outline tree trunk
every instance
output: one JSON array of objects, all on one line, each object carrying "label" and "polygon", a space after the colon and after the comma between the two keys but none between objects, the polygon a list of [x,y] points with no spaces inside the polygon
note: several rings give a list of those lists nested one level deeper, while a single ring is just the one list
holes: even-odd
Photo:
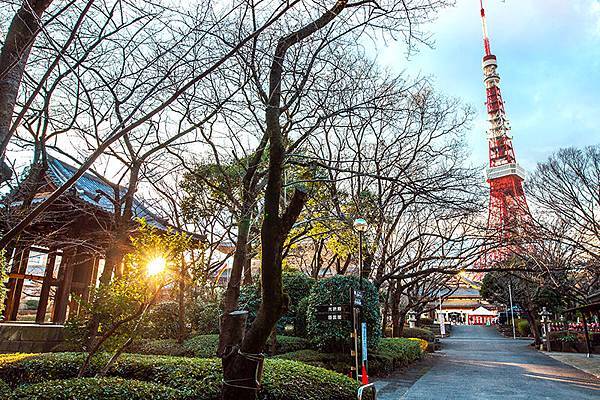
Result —
[{"label": "tree trunk", "polygon": [[245,265],[244,268],[244,275],[243,284],[246,285],[252,285],[253,281],[252,272],[252,255],[251,246],[249,243],[248,247]]},{"label": "tree trunk", "polygon": [[543,343],[541,336],[540,329],[539,325],[537,323],[536,316],[534,312],[530,310],[526,310],[526,319],[528,320],[531,332],[534,338],[534,343],[537,347],[538,346]]},{"label": "tree trunk", "polygon": [[386,332],[387,326],[388,316],[390,309],[390,299],[391,285],[388,285],[383,309],[382,322],[382,333],[385,338],[386,336]]},{"label": "tree trunk", "polygon": [[[306,192],[297,188],[282,216],[280,212],[283,183],[283,169],[286,153],[280,120],[281,110],[281,92],[284,61],[288,49],[321,29],[334,19],[347,6],[347,0],[338,0],[332,8],[324,12],[319,18],[279,39],[274,54],[269,73],[269,100],[265,113],[266,132],[269,140],[269,163],[264,200],[264,210],[261,231],[262,269],[261,267],[262,301],[256,317],[242,341],[240,351],[222,359],[224,380],[222,400],[256,400],[260,377],[256,369],[262,368],[262,359],[259,355],[265,345],[271,331],[280,317],[288,308],[289,298],[283,293],[282,282],[282,268],[283,244],[293,225],[297,220],[306,201]],[[243,382],[243,387],[240,394],[240,388],[232,386],[231,382]]]},{"label": "tree trunk", "polygon": [[236,319],[232,317],[231,313],[237,311],[243,269],[246,264],[247,252],[246,254],[250,230],[250,220],[247,216],[239,220],[237,239],[232,268],[230,277],[224,297],[224,314],[221,323],[219,339],[219,345],[217,353],[220,357],[228,353],[227,348],[239,346],[240,342],[236,342],[243,337],[241,333],[235,330],[245,328],[237,323]]},{"label": "tree trunk", "polygon": [[5,161],[6,150],[11,138],[9,132],[16,104],[18,93],[32,45],[40,29],[39,20],[53,0],[25,0],[13,18],[0,53],[0,183],[10,178],[10,170]]}]

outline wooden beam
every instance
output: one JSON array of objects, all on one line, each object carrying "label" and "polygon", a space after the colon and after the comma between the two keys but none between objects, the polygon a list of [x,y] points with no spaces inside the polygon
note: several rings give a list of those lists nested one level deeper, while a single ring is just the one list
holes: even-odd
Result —
[{"label": "wooden beam", "polygon": [[[7,307],[5,314],[8,321],[15,321],[18,314],[19,307],[23,284],[23,279],[15,278],[9,279],[9,293]],[[23,247],[16,251],[11,273],[25,274],[29,259],[29,247]]]},{"label": "wooden beam", "polygon": [[48,256],[45,269],[45,273],[42,285],[38,307],[36,315],[36,323],[41,324],[45,322],[45,317],[47,309],[49,295],[52,282],[56,259],[57,253],[55,249],[51,250]]},{"label": "wooden beam", "polygon": [[67,309],[74,269],[74,256],[64,256],[64,254],[61,263],[62,277],[58,286],[55,299],[54,311],[52,319],[54,323],[61,324],[65,323]]}]

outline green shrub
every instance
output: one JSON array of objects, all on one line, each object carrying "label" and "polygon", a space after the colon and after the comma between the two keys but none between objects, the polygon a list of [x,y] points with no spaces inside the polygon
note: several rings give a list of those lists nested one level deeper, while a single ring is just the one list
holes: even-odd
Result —
[{"label": "green shrub", "polygon": [[161,385],[151,383],[115,378],[78,378],[80,379],[57,380],[22,386],[15,391],[12,399],[17,400],[21,399],[26,400],[112,400],[116,399],[139,400],[174,400],[183,398],[177,390]]},{"label": "green shrub", "polygon": [[309,297],[307,296],[301,300],[298,304],[296,311],[296,316],[294,326],[294,333],[296,336],[306,338],[307,336],[307,312],[309,305]]},{"label": "green shrub", "polygon": [[[145,339],[134,342],[127,351],[129,353],[152,355],[186,356],[190,357],[209,358],[215,357],[218,345],[219,339],[218,335],[198,335],[191,338],[180,344],[175,339],[161,339],[153,340]],[[278,336],[275,355],[303,349],[309,348],[310,344],[306,339],[288,336]]]},{"label": "green shrub", "polygon": [[[419,342],[414,340],[399,338],[393,339],[381,339],[376,349],[369,352],[368,357],[369,375],[374,376],[388,374],[395,370],[408,365],[419,359],[423,353]],[[324,353],[314,350],[307,349],[279,355],[273,358],[299,361],[317,367],[323,368],[345,374],[348,373],[354,361],[349,354],[341,353]]]},{"label": "green shrub", "polygon": [[422,328],[411,328],[407,327],[403,329],[402,337],[407,338],[417,338],[425,340],[429,342],[435,342],[435,335],[430,329]]},{"label": "green shrub", "polygon": [[[173,398],[189,400],[219,400],[222,379],[221,362],[217,359],[204,359],[158,356],[149,356],[125,354],[108,371],[109,376],[115,378],[123,378],[160,385],[165,393],[178,396]],[[355,398],[358,383],[342,375],[300,363],[286,360],[266,359],[265,364],[263,388],[259,396],[259,400],[351,400]],[[16,386],[28,383],[37,383],[45,381],[55,381],[45,386],[63,386],[72,393],[76,393],[77,388],[87,384],[75,382],[72,390],[69,385],[70,380],[59,383],[55,380],[74,378],[83,359],[84,354],[62,353],[36,355],[0,355],[0,378]],[[121,399],[156,398],[149,394],[156,386],[142,386],[138,392],[148,397],[136,397],[119,393],[110,399]],[[61,397],[32,397],[37,392],[27,391],[31,386],[24,386],[17,389],[22,393],[18,399],[64,399]],[[89,373],[95,373],[108,357],[103,355],[93,363]],[[99,397],[104,392],[93,392],[94,396],[80,399],[103,399],[109,397]],[[128,382],[114,390],[127,390]],[[88,383],[96,390],[104,390],[93,383]],[[63,397],[69,400],[81,400],[76,397]],[[165,386],[176,390],[164,390]],[[87,380],[83,382],[94,382]],[[30,397],[25,396],[31,393]]]},{"label": "green shrub", "polygon": [[282,354],[301,350],[310,348],[310,344],[308,340],[298,337],[278,335],[277,338],[276,354]]},{"label": "green shrub", "polygon": [[151,307],[147,315],[144,319],[143,335],[145,338],[158,339],[177,339],[179,332],[179,304],[175,301],[163,301]]},{"label": "green shrub", "polygon": [[423,326],[427,326],[432,325],[434,324],[434,320],[430,318],[419,318],[417,325],[422,327]]},{"label": "green shrub", "polygon": [[515,321],[516,325],[516,329],[520,336],[523,337],[528,337],[531,333],[531,331],[529,323],[526,319],[519,319]]},{"label": "green shrub", "polygon": [[204,358],[208,358],[215,357],[218,346],[219,340],[219,336],[215,334],[209,335],[201,335],[195,336],[189,339],[184,342],[184,348],[192,355],[196,357]]},{"label": "green shrub", "polygon": [[12,394],[12,390],[10,386],[4,382],[5,381],[0,380],[0,399],[8,399],[11,394]]},{"label": "green shrub", "polygon": [[[332,352],[345,352],[350,350],[351,344],[350,334],[352,329],[352,323],[348,321],[317,321],[316,306],[329,304],[338,305],[350,304],[350,289],[358,290],[360,286],[360,281],[357,277],[337,275],[317,282],[310,292],[307,314],[308,325],[307,329],[309,337],[314,346],[323,351]],[[373,349],[377,344],[381,336],[380,321],[379,294],[374,285],[366,280],[363,280],[363,313],[368,329],[368,346]]]},{"label": "green shrub", "polygon": [[25,302],[26,308],[28,310],[37,310],[39,304],[39,300],[35,299],[30,299]]},{"label": "green shrub", "polygon": [[[43,381],[76,377],[80,366],[84,359],[84,354],[80,353],[48,353],[43,355],[27,354],[0,354],[0,379],[14,387],[19,384],[43,382]],[[95,359],[94,365],[99,360],[104,357],[101,356]]]},{"label": "green shrub", "polygon": [[294,326],[294,334],[300,337],[306,322],[306,311],[307,305],[300,306],[300,304],[309,294],[316,281],[312,278],[301,272],[284,272],[282,278],[284,292],[289,296],[289,304],[288,311],[282,316],[278,322],[278,332],[283,333],[286,325],[290,324]]},{"label": "green shrub", "polygon": [[[277,331],[284,334],[286,325],[294,325],[294,334],[301,335],[296,330],[296,323],[302,328],[305,318],[305,313],[298,315],[299,306],[300,302],[309,295],[311,289],[314,285],[315,281],[314,279],[301,272],[284,272],[282,278],[283,290],[288,295],[289,299],[288,311],[281,317],[277,323]],[[243,309],[248,311],[248,315],[247,324],[250,324],[256,317],[257,312],[261,302],[261,296],[257,285],[246,285],[241,288],[240,293],[239,303]]]},{"label": "green shrub", "polygon": [[174,339],[141,339],[143,340],[134,341],[132,345],[127,350],[128,353],[144,354],[149,355],[160,355],[183,356],[193,356],[192,352],[182,344],[178,343],[178,341]]},{"label": "green shrub", "polygon": [[259,395],[259,400],[352,400],[356,398],[356,393],[359,386],[357,382],[341,374],[293,361],[283,360],[270,360],[265,361],[265,370],[263,382],[263,389]]},{"label": "green shrub", "polygon": [[188,317],[192,331],[198,334],[218,334],[219,332],[221,313],[221,309],[218,302],[208,301],[201,299],[191,304],[188,308]]}]

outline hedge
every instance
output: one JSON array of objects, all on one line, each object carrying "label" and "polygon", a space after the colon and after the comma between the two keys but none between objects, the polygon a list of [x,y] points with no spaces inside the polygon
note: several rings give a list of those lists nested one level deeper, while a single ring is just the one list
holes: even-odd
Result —
[{"label": "hedge", "polygon": [[417,338],[425,340],[429,342],[435,342],[435,334],[431,330],[424,328],[420,328],[414,327],[416,328],[405,327],[402,334],[402,338]]},{"label": "hedge", "polygon": [[12,390],[10,386],[6,383],[4,381],[0,380],[0,399],[7,399],[12,392]]},{"label": "hedge", "polygon": [[[135,342],[128,350],[129,353],[143,354],[148,355],[162,355],[183,356],[205,358],[211,358],[216,356],[216,352],[219,340],[218,335],[199,335],[187,340],[182,344],[173,339],[147,340],[142,340]],[[281,354],[304,349],[309,348],[310,344],[306,339],[295,337],[294,336],[277,336],[277,344],[275,354]],[[269,342],[266,351],[270,350]]]},{"label": "hedge", "polygon": [[[368,353],[369,374],[373,376],[391,373],[395,370],[408,365],[420,358],[424,352],[423,345],[426,348],[428,342],[418,339],[394,338],[396,339],[382,339],[376,348]],[[347,373],[354,360],[348,354],[334,353],[323,353],[313,350],[302,350],[276,356],[275,358],[299,361],[314,366],[324,368],[341,373]]]},{"label": "hedge", "polygon": [[[362,281],[356,276],[337,275],[330,278],[319,280],[312,288],[309,297],[309,303],[307,313],[307,328],[308,336],[315,347],[321,351],[345,353],[350,351],[352,345],[350,335],[352,331],[352,322],[343,320],[333,321],[319,321],[317,317],[317,305],[347,305],[351,303],[350,294],[351,290],[359,290]],[[370,349],[376,347],[381,335],[379,293],[373,284],[362,278],[363,293],[362,308],[363,317],[367,324],[368,334],[368,345]]]},{"label": "hedge", "polygon": [[[127,354],[122,356],[108,372],[109,377],[126,379],[165,386],[177,391],[168,391],[178,399],[193,400],[218,400],[220,396],[220,389],[222,377],[220,360],[161,356],[148,356]],[[355,398],[358,384],[345,376],[329,371],[293,361],[270,359],[266,359],[263,386],[259,398],[265,400],[350,400]],[[76,376],[84,355],[75,353],[54,353],[35,355],[0,355],[0,379],[10,383],[14,387],[29,383],[35,384],[46,381],[54,381],[50,385],[58,385],[57,379],[68,379],[63,385],[69,385]],[[92,362],[90,375],[106,362],[108,355],[101,355]],[[87,400],[91,397],[78,398],[70,396],[69,400]],[[83,383],[74,383],[75,390],[89,380]],[[24,391],[26,387],[21,387],[17,389]]]},{"label": "hedge", "polygon": [[[305,306],[299,307],[300,303],[308,296],[311,289],[315,283],[314,279],[301,272],[291,272],[287,271],[282,274],[282,281],[283,289],[289,298],[288,311],[277,321],[277,333],[284,333],[286,325],[290,324],[294,326],[294,334],[298,336],[306,334],[305,323],[305,314],[306,310]],[[261,301],[261,297],[259,287],[255,284],[241,286],[239,302],[243,309],[248,311],[247,325],[251,324],[256,317]]]},{"label": "hedge", "polygon": [[184,344],[180,344],[176,339],[141,339],[143,340],[134,341],[131,346],[127,350],[128,353],[151,355],[160,355],[183,356],[194,356],[193,351],[185,346]]},{"label": "hedge", "polygon": [[81,378],[65,380],[53,380],[35,384],[22,386],[16,389],[10,400],[85,400],[89,399],[98,400],[113,400],[117,399],[138,400],[179,400],[183,398],[178,390],[161,385],[152,383],[116,378]]},{"label": "hedge", "polygon": [[217,351],[219,340],[219,335],[215,334],[211,334],[209,335],[199,335],[191,338],[185,341],[183,345],[186,350],[190,352],[193,356],[203,358],[208,358],[215,357]]},{"label": "hedge", "polygon": [[430,342],[427,341],[423,339],[417,338],[407,338],[410,340],[417,341],[415,342],[419,343],[420,348],[423,353],[427,352],[430,346]]}]

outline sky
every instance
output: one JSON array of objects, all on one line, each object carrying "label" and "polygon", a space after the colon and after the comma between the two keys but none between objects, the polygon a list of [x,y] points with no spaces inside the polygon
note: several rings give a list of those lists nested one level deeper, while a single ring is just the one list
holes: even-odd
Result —
[{"label": "sky", "polygon": [[[578,147],[600,143],[600,0],[487,0],[485,4],[491,41],[492,53],[497,54],[503,95],[512,129],[513,141],[518,161],[529,172],[560,148],[573,146]],[[380,62],[398,72],[407,71],[412,75],[432,76],[438,90],[449,96],[456,97],[473,106],[477,113],[472,128],[466,135],[473,163],[484,165],[487,160],[485,93],[482,78],[481,63],[483,49],[478,0],[457,0],[456,7],[443,10],[436,21],[425,28],[433,34],[434,48],[421,47],[419,53],[407,59],[404,46],[393,43],[380,51]]]}]

